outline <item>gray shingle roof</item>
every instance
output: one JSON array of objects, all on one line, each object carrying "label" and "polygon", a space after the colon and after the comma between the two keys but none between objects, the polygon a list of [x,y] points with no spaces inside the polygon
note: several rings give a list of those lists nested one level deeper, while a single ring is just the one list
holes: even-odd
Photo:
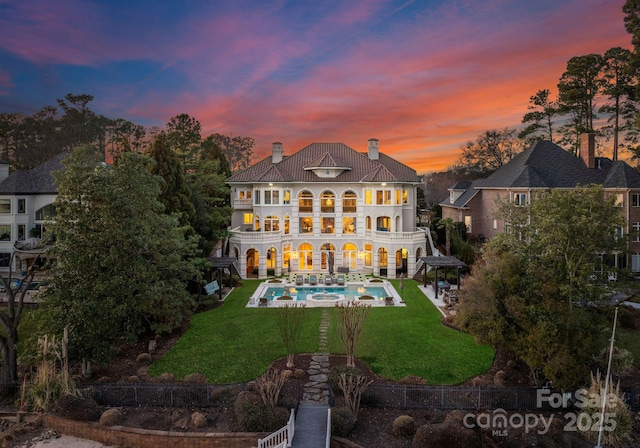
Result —
[{"label": "gray shingle roof", "polygon": [[0,184],[0,194],[20,194],[24,195],[45,194],[57,194],[57,188],[54,181],[53,173],[60,170],[64,169],[62,162],[64,158],[69,154],[65,152],[58,155],[46,162],[30,170],[19,170],[12,173],[4,180]]},{"label": "gray shingle roof", "polygon": [[[271,155],[248,168],[235,174],[226,180],[230,183],[239,182],[294,182],[313,183],[348,182],[403,182],[420,183],[416,171],[390,157],[380,153],[378,160],[371,160],[366,153],[360,153],[341,143],[312,143],[292,155],[283,157],[282,161],[275,164],[271,163]],[[320,178],[304,167],[313,167],[318,164],[326,164],[325,168],[350,168],[334,178]]]},{"label": "gray shingle roof", "polygon": [[[539,141],[534,144],[518,155],[487,178],[474,181],[462,195],[453,204],[449,204],[449,198],[444,199],[439,205],[461,208],[465,206],[468,202],[480,189],[511,188],[539,188],[543,189],[560,188],[574,188],[591,184],[598,184],[606,188],[640,188],[640,173],[621,160],[613,162],[606,158],[596,158],[596,168],[589,169],[581,158],[577,157],[558,146],[548,141]],[[453,189],[463,189],[459,182]]]}]

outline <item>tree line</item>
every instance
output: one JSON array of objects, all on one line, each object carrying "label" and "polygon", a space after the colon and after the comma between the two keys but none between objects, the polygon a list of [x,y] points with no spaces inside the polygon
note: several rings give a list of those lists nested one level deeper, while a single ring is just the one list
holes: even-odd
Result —
[{"label": "tree line", "polygon": [[462,153],[452,170],[462,171],[475,176],[486,176],[505,164],[526,147],[542,139],[551,141],[576,154],[579,148],[579,136],[584,133],[595,133],[599,145],[610,147],[611,153],[606,155],[613,160],[618,160],[621,151],[627,151],[633,160],[640,159],[640,85],[639,81],[640,67],[639,47],[640,2],[628,0],[623,7],[625,27],[632,36],[633,50],[615,46],[601,54],[594,53],[573,57],[567,61],[566,67],[554,89],[550,87],[542,88],[530,96],[527,111],[522,118],[523,128],[519,130],[512,128],[487,130],[461,147]]}]

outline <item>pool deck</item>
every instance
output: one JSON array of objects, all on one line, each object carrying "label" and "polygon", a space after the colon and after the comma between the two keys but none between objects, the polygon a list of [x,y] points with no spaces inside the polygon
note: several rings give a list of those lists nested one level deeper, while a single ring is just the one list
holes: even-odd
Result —
[{"label": "pool deck", "polygon": [[[276,279],[279,283],[269,280],[261,283],[250,298],[246,307],[251,308],[256,308],[279,307],[295,303],[304,303],[308,307],[325,307],[334,306],[338,303],[345,303],[347,299],[335,300],[337,299],[323,300],[273,300],[261,301],[264,291],[270,286],[275,287],[294,288],[298,287],[313,288],[317,288],[319,293],[323,293],[325,288],[356,286],[384,287],[388,293],[388,297],[393,297],[393,306],[406,306],[400,295],[389,281],[385,279],[367,277],[363,274],[344,274],[345,278],[345,285],[339,285],[334,282],[330,285],[324,285],[324,274],[316,274],[317,278],[317,285],[309,285],[308,274],[305,274],[305,280],[303,285],[296,284],[295,275],[291,275],[287,278]],[[354,299],[356,301],[376,307],[392,306],[385,299],[372,300],[364,300]]]}]

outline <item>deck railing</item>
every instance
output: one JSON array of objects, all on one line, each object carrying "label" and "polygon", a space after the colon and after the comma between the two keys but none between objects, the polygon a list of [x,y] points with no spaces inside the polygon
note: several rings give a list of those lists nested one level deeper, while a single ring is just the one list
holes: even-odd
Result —
[{"label": "deck railing", "polygon": [[291,409],[291,413],[288,421],[285,426],[266,437],[258,440],[258,448],[278,448],[291,447],[291,443],[295,432],[295,414],[294,409]]}]

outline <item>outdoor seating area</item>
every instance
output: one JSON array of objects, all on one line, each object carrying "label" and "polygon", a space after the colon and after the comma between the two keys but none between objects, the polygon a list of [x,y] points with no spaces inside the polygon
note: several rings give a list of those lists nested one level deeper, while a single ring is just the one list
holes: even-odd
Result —
[{"label": "outdoor seating area", "polygon": [[342,286],[350,282],[365,282],[369,277],[363,273],[336,273],[332,274],[326,273],[312,273],[306,274],[294,273],[290,273],[285,280],[286,283],[293,284],[300,286],[305,284],[314,285],[323,285],[327,286],[334,285],[338,285]]}]

